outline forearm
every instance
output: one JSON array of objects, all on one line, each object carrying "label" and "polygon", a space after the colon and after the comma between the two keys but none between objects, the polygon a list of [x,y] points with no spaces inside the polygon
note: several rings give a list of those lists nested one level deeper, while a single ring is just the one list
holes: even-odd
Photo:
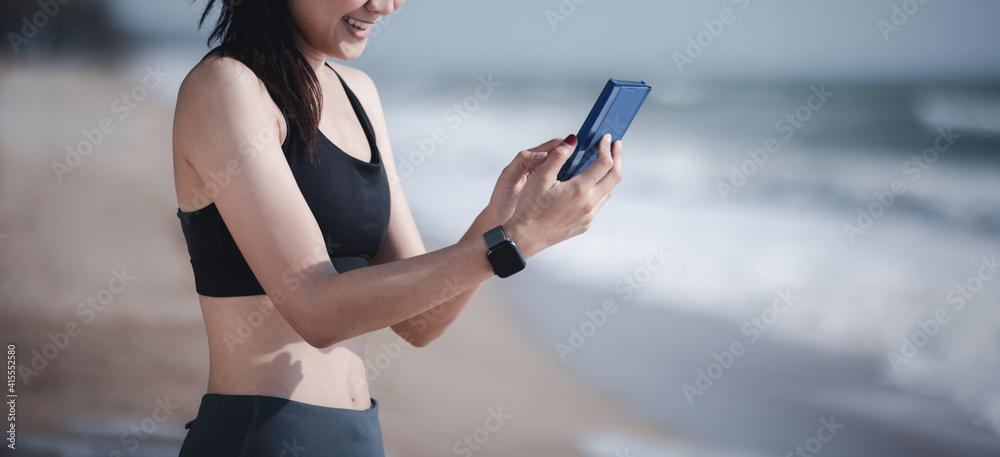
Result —
[{"label": "forearm", "polygon": [[[454,245],[421,255],[341,273],[323,274],[308,287],[303,287],[285,307],[299,307],[289,314],[302,317],[293,326],[314,346],[323,347],[404,321],[451,300],[493,276],[492,267],[485,254],[488,247],[482,237],[468,236]],[[278,305],[279,298],[273,298]]]},{"label": "forearm", "polygon": [[[416,347],[423,347],[441,335],[457,317],[488,278],[469,284],[454,283],[457,289],[464,289],[464,291],[434,307],[415,316],[392,325],[392,329],[398,334]],[[475,238],[482,238],[483,233],[504,222],[488,216],[482,212],[459,241],[463,242]],[[486,250],[484,249],[480,254],[482,258],[486,260]]]},{"label": "forearm", "polygon": [[[401,323],[444,303],[454,300],[435,314],[435,323],[428,323],[418,336],[407,333],[418,346],[438,336],[458,314],[482,283],[495,274],[486,254],[487,244],[480,234],[493,227],[496,221],[480,216],[459,243],[437,251],[337,274],[328,260],[318,263],[323,271],[304,281],[308,286],[296,293],[290,303],[285,303],[268,290],[282,314],[302,337],[313,346],[322,347],[389,326],[401,332],[417,330],[421,324],[415,322]],[[537,169],[528,165],[539,150],[522,151],[515,160],[505,168],[498,183],[505,183],[498,201],[516,204],[509,219],[503,223],[505,234],[516,243],[526,260],[542,249],[586,231],[596,213],[610,196],[610,191],[621,179],[621,142],[611,143],[611,134],[601,140],[598,156],[592,164],[572,181],[560,182],[556,179],[559,168],[568,159],[576,142],[572,135],[549,151]]]}]

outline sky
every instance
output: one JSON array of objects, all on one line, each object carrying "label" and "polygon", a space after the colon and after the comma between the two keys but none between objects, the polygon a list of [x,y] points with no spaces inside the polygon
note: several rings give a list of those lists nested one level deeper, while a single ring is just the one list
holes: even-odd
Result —
[{"label": "sky", "polygon": [[[434,76],[456,72],[476,73],[491,72],[512,76],[563,77],[613,73],[654,74],[660,79],[900,79],[1000,79],[1000,2],[985,0],[843,0],[825,2],[804,0],[501,0],[410,0],[395,14],[385,19],[356,65],[374,73]],[[149,2],[103,0],[112,3],[121,23],[135,32],[187,44],[204,36],[195,29],[196,16],[206,0],[180,0]]]}]

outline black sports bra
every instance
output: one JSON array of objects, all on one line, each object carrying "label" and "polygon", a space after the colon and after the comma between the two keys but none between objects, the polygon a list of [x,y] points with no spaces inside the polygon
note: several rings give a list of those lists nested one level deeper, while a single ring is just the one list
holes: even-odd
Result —
[{"label": "black sports bra", "polygon": [[[373,128],[361,104],[342,78],[337,74],[357,117],[361,123],[371,150],[371,162],[365,162],[348,155],[320,132],[314,142],[314,162],[305,156],[305,149],[283,109],[287,130],[282,149],[301,192],[321,229],[329,255],[336,270],[341,273],[366,266],[381,246],[387,231],[390,212],[390,196],[387,177],[377,146]],[[246,261],[213,202],[205,207],[189,212],[177,211],[190,255],[197,291],[201,295],[219,297],[261,295],[265,292]]]}]

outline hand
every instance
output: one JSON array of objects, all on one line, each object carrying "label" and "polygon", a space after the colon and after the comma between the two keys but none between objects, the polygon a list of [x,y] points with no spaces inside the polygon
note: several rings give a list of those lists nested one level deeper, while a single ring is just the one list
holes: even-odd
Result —
[{"label": "hand", "polygon": [[484,213],[491,221],[496,221],[496,225],[503,224],[513,215],[520,195],[527,181],[537,168],[544,162],[550,151],[560,144],[564,140],[556,138],[534,148],[519,152],[510,164],[503,169],[492,194],[488,205]]},{"label": "hand", "polygon": [[557,181],[557,174],[574,149],[577,141],[573,134],[551,150],[544,161],[519,187],[519,196],[513,214],[504,226],[505,232],[518,246],[526,258],[550,246],[589,230],[591,221],[610,196],[610,192],[622,179],[622,144],[619,140],[611,144],[611,135],[605,135],[600,141],[597,155],[591,164],[582,172],[567,181]]}]

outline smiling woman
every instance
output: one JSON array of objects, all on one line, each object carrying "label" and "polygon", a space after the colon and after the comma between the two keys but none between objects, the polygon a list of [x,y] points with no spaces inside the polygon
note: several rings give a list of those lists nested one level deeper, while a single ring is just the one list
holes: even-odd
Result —
[{"label": "smiling woman", "polygon": [[[539,250],[584,232],[621,178],[621,144],[603,140],[596,162],[574,179],[560,183],[555,176],[577,142],[572,135],[518,153],[501,174],[489,203],[457,244],[427,253],[399,183],[379,98],[372,80],[359,71],[326,59],[350,60],[362,55],[371,26],[400,6],[403,0],[225,0],[209,41],[220,43],[186,77],[179,91],[174,123],[174,170],[178,209],[208,335],[210,359],[209,384],[180,455],[279,455],[305,447],[311,455],[384,456],[377,401],[369,395],[363,351],[365,333],[388,327],[419,348],[442,335],[487,278],[514,274]],[[253,334],[233,341],[233,327],[248,320]],[[202,17],[203,24],[218,4],[211,0]]]}]

